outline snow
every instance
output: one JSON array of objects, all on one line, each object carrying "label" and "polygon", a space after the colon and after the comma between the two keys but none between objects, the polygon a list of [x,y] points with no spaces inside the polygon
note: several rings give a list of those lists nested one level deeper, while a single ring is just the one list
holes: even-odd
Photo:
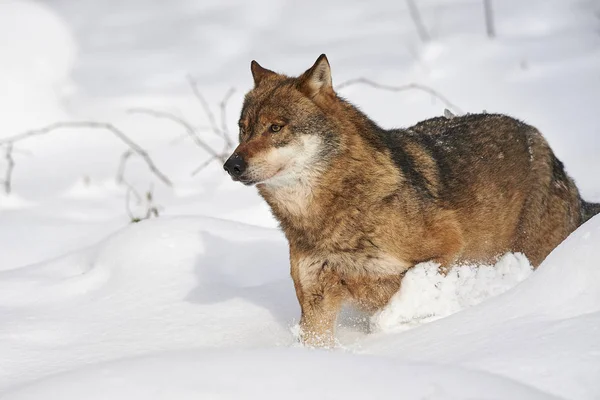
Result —
[{"label": "snow", "polygon": [[64,117],[57,92],[67,93],[70,89],[69,76],[74,61],[75,45],[73,37],[60,19],[46,6],[37,3],[12,0],[4,0],[0,6],[2,11],[0,30],[1,63],[0,86],[3,92],[0,98],[0,106],[3,111],[1,136],[23,129],[30,129],[34,125],[54,122],[54,119]]},{"label": "snow", "polygon": [[[0,393],[2,399],[259,398],[381,398],[592,399],[600,397],[600,245],[600,217],[593,218],[562,243],[534,273],[523,255],[507,254],[494,266],[459,265],[442,278],[433,264],[421,264],[406,274],[402,289],[386,308],[372,318],[348,309],[338,322],[339,349],[326,351],[301,348],[296,338],[299,309],[289,272],[287,244],[263,200],[252,189],[229,181],[217,161],[193,177],[190,172],[208,158],[176,123],[126,111],[140,106],[170,112],[199,127],[209,124],[184,78],[191,73],[216,114],[219,101],[231,86],[237,88],[226,110],[232,133],[244,92],[251,87],[249,60],[256,59],[266,67],[292,74],[309,67],[324,51],[332,64],[334,83],[362,76],[384,84],[424,83],[441,92],[464,111],[504,112],[525,120],[542,131],[588,200],[600,201],[597,108],[600,63],[599,4],[585,0],[495,1],[497,39],[486,39],[480,1],[422,0],[418,4],[433,39],[429,44],[420,43],[403,2],[256,2],[130,1],[54,0],[43,3],[0,0],[0,139],[59,120],[92,120],[112,123],[141,145],[174,183],[173,189],[158,181],[139,158],[130,157],[124,177],[141,199],[115,180],[120,157],[127,148],[107,131],[96,129],[64,129],[16,143],[12,194],[0,194]],[[447,105],[420,91],[393,93],[355,84],[340,92],[387,128],[442,114]],[[151,191],[161,216],[132,225],[127,209],[135,216],[144,215],[146,193]],[[214,134],[202,133],[208,142],[220,149],[222,141]],[[0,181],[7,165],[0,156]]]},{"label": "snow", "polygon": [[[367,398],[386,399],[397,398],[399,393],[405,398],[416,399],[457,398],[547,400],[556,398],[516,382],[482,372],[459,368],[452,369],[439,365],[410,364],[379,358],[280,349],[256,351],[203,351],[179,352],[119,361],[85,368],[70,374],[59,375],[48,381],[42,381],[5,396],[7,400],[40,398],[55,399],[85,398],[90,399],[129,399],[133,398],[156,399],[229,399],[252,398],[268,399],[343,398]],[[462,382],[473,382],[465,387]]]},{"label": "snow", "polygon": [[478,304],[489,297],[501,294],[526,278],[531,274],[532,268],[525,256],[519,253],[507,253],[494,265],[459,265],[451,269],[446,276],[441,275],[438,270],[439,265],[431,262],[419,264],[407,272],[402,282],[402,290],[395,295],[389,306],[382,310],[373,317],[372,323],[377,329],[386,331],[395,330],[404,330],[445,317],[468,307]]}]

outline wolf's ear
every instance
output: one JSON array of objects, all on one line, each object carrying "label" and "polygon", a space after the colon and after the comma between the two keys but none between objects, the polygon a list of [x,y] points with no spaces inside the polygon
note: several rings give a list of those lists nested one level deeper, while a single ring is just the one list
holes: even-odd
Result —
[{"label": "wolf's ear", "polygon": [[258,86],[263,79],[267,77],[272,75],[276,75],[276,73],[270,70],[266,69],[261,66],[254,60],[252,60],[251,65],[251,70],[253,77],[255,85],[256,86]]},{"label": "wolf's ear", "polygon": [[325,54],[321,54],[312,67],[299,77],[299,89],[311,98],[321,93],[333,93],[331,73],[330,65]]}]

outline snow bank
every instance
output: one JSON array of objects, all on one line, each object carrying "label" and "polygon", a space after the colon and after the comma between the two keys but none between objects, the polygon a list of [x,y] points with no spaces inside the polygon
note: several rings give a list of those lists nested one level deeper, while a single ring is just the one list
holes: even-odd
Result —
[{"label": "snow bank", "polygon": [[0,388],[29,378],[76,367],[89,363],[163,350],[200,347],[268,346],[290,344],[293,338],[289,328],[299,313],[289,272],[287,246],[279,231],[207,218],[161,218],[131,225],[95,246],[51,261],[12,270],[0,272],[0,309],[11,311],[3,315],[0,327],[0,351],[4,361],[0,365]]},{"label": "snow bank", "polygon": [[530,275],[533,269],[524,255],[508,253],[504,256],[494,265],[462,265],[453,267],[445,277],[438,272],[438,265],[434,263],[422,263],[407,272],[402,282],[402,289],[392,299],[389,305],[375,316],[372,320],[375,329],[382,331],[403,330],[450,315],[463,309],[479,303],[487,298],[504,292],[523,280]]},{"label": "snow bank", "polygon": [[[303,349],[238,353],[231,348],[267,348],[295,345],[291,328],[300,314],[288,270],[287,244],[279,231],[208,218],[159,218],[130,226],[95,246],[56,260],[0,273],[0,309],[6,310],[0,330],[0,350],[5,360],[0,367],[0,388],[63,371],[77,370],[89,364],[149,354],[158,355],[130,361],[116,361],[62,376],[22,389],[32,399],[38,393],[79,393],[87,387],[95,395],[113,398],[152,391],[183,395],[217,393],[229,399],[245,387],[249,398],[258,398],[268,381],[274,393],[316,393],[328,390],[351,393],[395,394],[400,387],[409,398],[417,398],[430,390],[442,396],[479,396],[484,387],[499,387],[486,398],[500,398],[507,393],[526,398],[536,392],[518,385],[513,380],[547,393],[572,398],[590,398],[599,394],[600,352],[596,329],[600,324],[600,271],[596,264],[600,251],[600,218],[594,218],[568,239],[528,278],[507,292],[487,300],[530,274],[529,264],[519,255],[505,255],[495,272],[491,267],[461,267],[444,278],[433,273],[433,265],[421,265],[408,275],[406,299],[402,293],[378,317],[380,331],[370,334],[348,324],[341,329],[359,331],[344,343],[345,351],[379,355],[375,358],[354,358],[334,352],[307,352]],[[328,376],[319,384],[301,389],[302,378],[313,382],[316,376]],[[271,381],[265,377],[288,368],[290,380],[279,375]],[[180,356],[169,352],[185,349],[206,349]],[[421,326],[424,321],[452,312],[456,314]],[[119,375],[119,385],[105,385]],[[341,366],[340,373],[326,373]],[[384,361],[378,357],[398,359]],[[251,391],[248,382],[255,382]]]},{"label": "snow bank", "polygon": [[0,136],[14,135],[22,130],[31,129],[40,125],[53,122],[64,116],[60,102],[60,95],[69,89],[69,76],[75,56],[75,43],[63,22],[47,5],[26,0],[5,0],[0,3],[0,75],[0,108],[2,112],[2,128]]},{"label": "snow bank", "polygon": [[48,400],[95,399],[127,400],[132,399],[161,400],[212,399],[216,400],[261,399],[396,399],[418,400],[427,399],[448,399],[547,400],[556,398],[514,381],[482,372],[439,365],[410,364],[380,358],[331,353],[281,349],[242,352],[224,351],[190,351],[164,354],[92,366],[76,372],[59,375],[7,393],[2,398],[6,400],[29,400],[43,398]]}]

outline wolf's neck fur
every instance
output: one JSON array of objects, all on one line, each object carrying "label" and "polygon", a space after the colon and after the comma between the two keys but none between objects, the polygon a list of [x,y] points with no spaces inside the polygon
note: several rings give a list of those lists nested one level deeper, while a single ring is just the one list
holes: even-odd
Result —
[{"label": "wolf's neck fur", "polygon": [[319,177],[303,176],[299,176],[292,181],[281,184],[276,183],[259,185],[259,192],[264,197],[271,207],[277,218],[281,220],[283,218],[287,219],[297,217],[307,216],[310,210],[314,195],[314,180]]}]

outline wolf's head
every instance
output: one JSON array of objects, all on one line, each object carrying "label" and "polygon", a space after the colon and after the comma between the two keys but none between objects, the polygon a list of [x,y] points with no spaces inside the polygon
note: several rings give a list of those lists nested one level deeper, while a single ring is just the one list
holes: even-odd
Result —
[{"label": "wolf's head", "polygon": [[328,114],[326,105],[334,103],[337,98],[332,86],[330,66],[324,53],[317,60],[314,65],[299,77],[294,78],[279,74],[260,66],[256,61],[252,61],[251,68],[255,86],[250,92],[246,94],[239,122],[239,145],[223,167],[234,180],[247,184],[284,185],[292,184],[303,178],[317,173],[325,167],[338,147],[338,139],[335,134],[336,123]]}]

